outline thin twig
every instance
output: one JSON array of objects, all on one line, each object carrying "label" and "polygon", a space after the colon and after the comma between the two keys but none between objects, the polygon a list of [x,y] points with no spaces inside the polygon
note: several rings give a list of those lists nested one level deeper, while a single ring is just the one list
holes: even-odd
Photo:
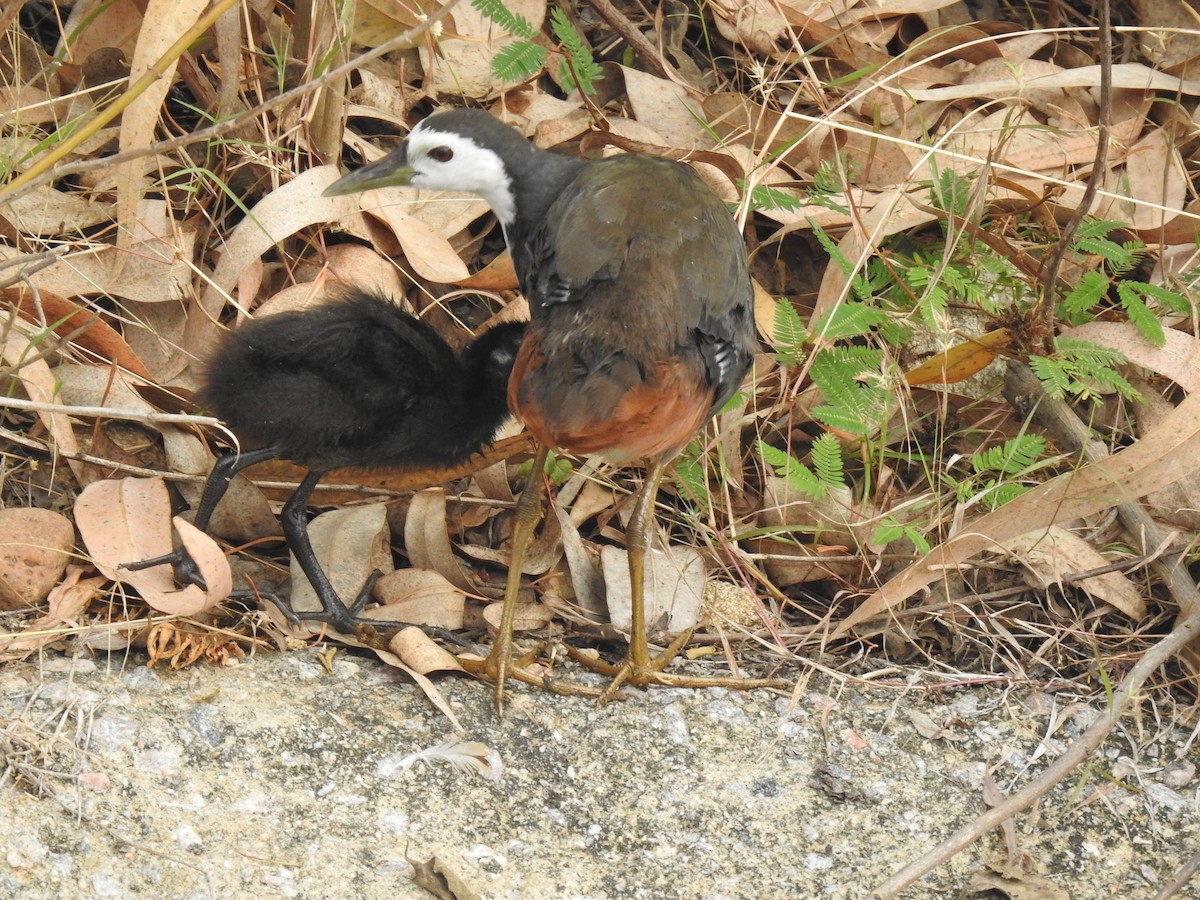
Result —
[{"label": "thin twig", "polygon": [[96,417],[134,421],[156,424],[181,424],[203,426],[223,427],[219,418],[189,414],[173,414],[124,408],[112,408],[100,406],[75,406],[63,404],[44,403],[8,397],[0,397],[0,408],[8,408],[38,412],[62,413],[82,417]]},{"label": "thin twig", "polygon": [[640,57],[659,75],[674,83],[691,89],[673,66],[663,58],[654,45],[608,0],[587,0],[600,17],[629,44],[636,54]]},{"label": "thin twig", "polygon": [[[1047,262],[1043,276],[1038,315],[1042,322],[1052,323],[1057,296],[1057,279],[1059,269],[1074,235],[1091,208],[1105,171],[1110,140],[1110,124],[1112,109],[1112,36],[1110,0],[1101,0],[1098,9],[1098,43],[1097,50],[1100,73],[1100,92],[1098,108],[1097,145],[1092,170],[1085,186],[1084,194],[1070,219],[1063,229]],[[1047,352],[1052,351],[1052,346],[1047,346]],[[1053,341],[1047,336],[1048,345]]]},{"label": "thin twig", "polygon": [[1179,869],[1170,881],[1154,894],[1151,900],[1165,900],[1176,895],[1200,870],[1200,852],[1197,852]]}]

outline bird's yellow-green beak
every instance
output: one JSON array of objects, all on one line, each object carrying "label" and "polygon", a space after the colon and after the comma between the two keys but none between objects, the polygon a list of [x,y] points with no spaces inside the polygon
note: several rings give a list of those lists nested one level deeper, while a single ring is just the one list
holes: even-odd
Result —
[{"label": "bird's yellow-green beak", "polygon": [[410,183],[414,170],[408,166],[405,148],[402,146],[390,154],[339,179],[324,190],[323,195],[327,197],[346,195],[383,187],[406,186]]}]

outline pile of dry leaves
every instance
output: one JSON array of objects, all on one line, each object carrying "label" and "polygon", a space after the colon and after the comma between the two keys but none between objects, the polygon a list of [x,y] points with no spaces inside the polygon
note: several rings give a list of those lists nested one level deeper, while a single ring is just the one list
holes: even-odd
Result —
[{"label": "pile of dry leaves", "polygon": [[[933,281],[909,306],[878,306],[921,341],[887,340],[886,328],[844,342],[883,349],[885,366],[860,376],[892,394],[885,416],[858,435],[822,424],[811,360],[839,337],[820,328],[840,305],[863,301],[861,279],[928,253],[990,254],[1034,295],[1055,236],[1095,185],[1090,215],[1124,223],[1123,236],[1146,244],[1137,277],[1187,297],[1196,296],[1196,81],[1181,76],[1200,48],[1200,35],[1174,4],[1136,3],[1112,66],[1112,96],[1100,103],[1096,24],[1075,16],[1033,23],[1001,8],[984,14],[955,3],[718,2],[563,6],[603,73],[590,96],[564,90],[545,0],[509,0],[548,51],[544,69],[510,83],[495,75],[496,56],[519,41],[472,5],[366,0],[343,22],[326,5],[253,0],[45,1],[9,5],[0,13],[5,185],[0,189],[4,306],[4,504],[0,517],[0,601],[7,610],[0,658],[16,658],[52,644],[78,651],[148,644],[152,660],[220,659],[256,641],[298,636],[271,607],[225,602],[231,583],[275,591],[283,582],[276,508],[299,474],[283,464],[248,470],[206,536],[171,513],[196,502],[204,477],[230,437],[190,402],[199,360],[245,318],[325,302],[346,284],[370,285],[409,305],[457,346],[491,320],[525,315],[501,238],[482,201],[391,190],[331,199],[320,196],[349,164],[377,159],[419,118],[439,105],[483,105],[545,147],[582,155],[633,150],[688,160],[740,216],[752,255],[762,353],[739,401],[687,450],[657,516],[672,549],[656,566],[655,615],[672,634],[698,626],[694,645],[789,674],[801,655],[848,673],[916,662],[947,681],[984,674],[1095,687],[1172,627],[1184,601],[1157,588],[1147,564],[1164,553],[1185,566],[1192,558],[1200,436],[1193,319],[1161,315],[1167,338],[1156,347],[1115,307],[1072,329],[1023,312],[1019,291],[1004,315],[969,301],[981,287]],[[530,445],[516,426],[466,472],[334,472],[318,492],[314,541],[343,597],[382,565],[378,614],[486,635],[486,604],[502,586],[512,505]],[[521,627],[545,637],[612,639],[620,629],[623,526],[638,471],[559,465],[552,508],[526,568],[532,587]],[[999,391],[1005,361],[1042,353],[1053,330],[1122,351],[1148,402],[1135,408],[1110,395],[1077,410],[1099,424],[1113,455],[1087,462],[1056,433],[1045,459],[1020,477],[1028,491],[992,510],[961,483],[969,456],[1039,427]],[[841,439],[843,482],[816,499],[764,458],[764,445],[806,463],[814,439],[828,432]],[[132,573],[121,564],[168,550],[174,528],[203,569],[208,589],[176,587],[167,567]],[[1162,546],[1131,534],[1112,515],[1118,503],[1141,501],[1170,535]],[[930,200],[950,172],[972,189],[955,216]],[[1176,698],[1195,699],[1196,658],[1179,661]],[[405,659],[422,672],[454,663],[425,645]],[[1098,263],[1074,252],[1059,275],[1069,287]],[[796,350],[781,304],[810,330]],[[915,312],[937,287],[950,296],[933,314]],[[1102,119],[1109,133],[1107,154],[1096,155]]]}]

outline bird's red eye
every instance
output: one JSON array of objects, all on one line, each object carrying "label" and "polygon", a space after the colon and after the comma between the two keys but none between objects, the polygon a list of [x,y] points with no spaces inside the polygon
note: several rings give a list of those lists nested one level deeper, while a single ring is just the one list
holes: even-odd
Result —
[{"label": "bird's red eye", "polygon": [[454,157],[454,152],[449,146],[439,146],[433,148],[429,151],[428,156],[436,161],[443,163],[450,161]]}]

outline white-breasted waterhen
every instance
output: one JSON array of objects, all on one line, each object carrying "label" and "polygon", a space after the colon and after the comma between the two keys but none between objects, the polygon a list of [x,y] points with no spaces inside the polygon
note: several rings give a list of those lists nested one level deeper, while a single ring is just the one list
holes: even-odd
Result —
[{"label": "white-breasted waterhen", "polygon": [[396,185],[473,192],[487,201],[501,224],[532,319],[512,373],[508,393],[510,406],[542,445],[517,512],[502,624],[484,670],[496,680],[496,706],[502,705],[523,556],[540,512],[543,464],[549,447],[580,454],[600,453],[613,460],[649,459],[650,465],[627,530],[632,622],[628,653],[605,694],[611,697],[621,683],[748,687],[778,684],[772,680],[685,676],[661,671],[683,641],[656,660],[650,656],[644,610],[644,565],[650,542],[649,518],[664,467],[741,386],[756,347],[751,287],[745,244],[727,207],[694,171],[679,162],[634,154],[584,161],[537,149],[515,130],[482,111],[463,109],[435,114],[418,123],[395,152],[338,180],[324,193],[334,195]]},{"label": "white-breasted waterhen", "polygon": [[[310,470],[283,507],[282,527],[289,546],[321,602],[320,612],[297,613],[272,597],[290,619],[325,622],[340,633],[354,633],[357,626],[396,627],[406,624],[359,617],[375,579],[371,577],[348,607],[338,595],[316,559],[307,531],[306,506],[323,473],[341,467],[447,468],[462,462],[489,443],[510,413],[506,399],[509,376],[526,328],[525,323],[506,323],[490,328],[457,354],[432,327],[378,294],[357,290],[327,305],[254,319],[230,334],[206,365],[200,395],[204,404],[230,427],[239,439],[258,449],[226,454],[214,465],[195,516],[195,525],[203,531],[234,475],[248,466],[276,458],[294,461]],[[180,582],[202,583],[197,569],[184,549],[170,555],[136,563],[130,568],[172,563]]]}]

